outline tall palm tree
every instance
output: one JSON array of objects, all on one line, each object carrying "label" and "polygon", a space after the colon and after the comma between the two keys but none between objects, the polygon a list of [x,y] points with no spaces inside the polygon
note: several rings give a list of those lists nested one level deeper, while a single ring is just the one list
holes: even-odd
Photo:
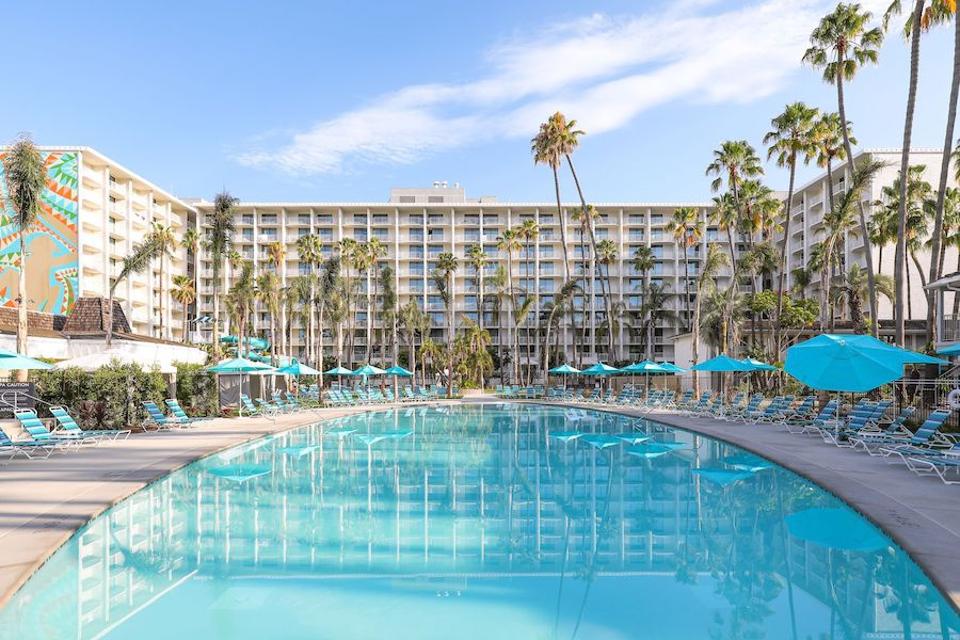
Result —
[{"label": "tall palm tree", "polygon": [[154,221],[150,232],[151,240],[157,246],[160,265],[159,331],[159,338],[165,339],[165,335],[163,319],[163,304],[165,296],[164,284],[166,271],[165,262],[167,257],[172,257],[172,253],[177,245],[177,240],[171,227],[158,221]]},{"label": "tall palm tree", "polygon": [[[920,41],[925,0],[916,0],[904,31],[910,42],[910,72],[901,153],[900,176],[908,175],[910,152],[919,70]],[[898,345],[904,345],[905,335],[905,325],[904,302],[909,294],[904,287],[904,276],[907,269],[907,254],[908,210],[907,181],[901,179],[898,218],[898,233],[895,251],[894,278],[895,297],[894,302],[895,340]],[[890,19],[901,12],[901,0],[894,0],[884,17],[884,25],[888,28]]]},{"label": "tall palm tree", "polygon": [[416,300],[411,298],[400,310],[400,324],[402,332],[408,347],[408,364],[414,375],[413,379],[416,380],[417,364],[416,349],[416,340],[418,333],[424,341],[429,335],[431,320],[429,314],[425,313]]},{"label": "tall palm tree", "polygon": [[[284,243],[279,241],[272,241],[265,246],[268,260],[278,278],[278,289],[283,287],[285,276],[283,269],[286,257],[286,247]],[[284,355],[289,356],[285,339],[286,333],[283,329],[286,325],[286,305],[279,304],[277,311],[279,315],[276,322],[271,321],[271,349]],[[279,327],[279,332],[275,331]]]},{"label": "tall palm tree", "polygon": [[485,277],[484,272],[488,262],[488,258],[481,244],[474,244],[468,250],[466,256],[466,262],[471,265],[475,273],[475,280],[477,300],[478,318],[478,325],[481,330],[484,328],[484,281]]},{"label": "tall palm tree", "polygon": [[562,284],[559,290],[554,293],[552,302],[545,306],[544,311],[548,313],[544,339],[542,372],[545,384],[550,366],[550,342],[551,332],[557,319],[566,313],[572,302],[573,297],[580,287],[576,280],[568,280]]},{"label": "tall palm tree", "polygon": [[[942,154],[940,175],[933,218],[934,224],[931,241],[931,261],[928,279],[932,282],[940,278],[942,271],[942,248],[946,234],[944,221],[950,164],[956,119],[958,96],[960,92],[960,21],[957,17],[957,0],[932,0],[924,15],[924,28],[929,29],[934,25],[948,22],[953,18],[954,26],[954,50],[950,94],[947,111],[947,120]],[[935,320],[938,297],[932,291],[927,294],[927,341],[932,344],[937,341]]]},{"label": "tall palm tree", "polygon": [[[8,204],[15,214],[19,238],[19,261],[17,306],[18,310],[16,344],[17,352],[26,356],[28,347],[28,313],[29,299],[27,295],[27,247],[29,240],[28,234],[40,215],[43,192],[46,188],[46,170],[44,158],[28,136],[22,136],[16,139],[3,158],[3,166],[7,184]],[[19,371],[16,378],[20,381],[26,381],[27,371]]]},{"label": "tall palm tree", "polygon": [[247,335],[247,330],[254,308],[256,297],[256,286],[253,263],[249,261],[244,261],[225,299],[227,306],[231,311],[231,318],[235,326],[237,337],[237,357],[245,357],[249,352],[249,339]]},{"label": "tall palm tree", "polygon": [[[556,112],[551,118],[551,125],[554,129],[558,139],[557,146],[566,160],[578,194],[582,209],[585,215],[586,227],[594,256],[597,252],[597,242],[594,230],[593,216],[588,211],[588,207],[579,178],[572,160],[572,154],[579,145],[579,140],[585,133],[576,128],[576,120],[567,120],[562,113]],[[610,286],[601,279],[601,292],[607,317],[612,316],[612,308],[609,293]],[[612,332],[608,332],[608,351],[612,353],[614,349]]]},{"label": "tall palm tree", "polygon": [[[835,277],[831,289],[831,296],[835,304],[845,302],[850,312],[850,318],[853,324],[855,333],[859,333],[866,329],[867,322],[863,313],[863,300],[867,294],[868,285],[864,274],[865,270],[857,264],[852,264],[847,273]],[[891,278],[884,274],[878,274],[877,281],[878,292],[891,299],[895,296]]]},{"label": "tall palm tree", "polygon": [[189,327],[188,310],[189,306],[195,302],[197,294],[193,279],[186,275],[183,274],[174,276],[172,283],[173,287],[171,294],[172,298],[178,302],[183,308],[183,316],[182,339],[184,343],[188,342]]},{"label": "tall palm tree", "polygon": [[[531,141],[531,152],[533,153],[535,165],[540,164],[545,164],[550,167],[553,175],[562,246],[567,248],[566,233],[567,227],[566,214],[561,201],[559,177],[559,169],[564,156],[567,152],[565,146],[564,127],[557,128],[563,121],[562,114],[556,113],[540,126],[539,132]],[[572,278],[567,254],[564,249],[562,256],[566,282]]]},{"label": "tall palm tree", "polygon": [[233,242],[234,220],[234,209],[239,201],[228,192],[224,191],[215,195],[214,204],[207,231],[206,245],[212,261],[213,299],[213,325],[212,330],[213,352],[214,358],[219,358],[221,353],[220,344],[220,289],[222,284],[223,270],[224,263],[230,253]]},{"label": "tall palm tree", "polygon": [[[185,251],[185,261],[189,264],[191,256],[196,256],[201,246],[201,239],[199,231],[196,227],[189,227],[184,232],[180,238],[178,243]],[[194,271],[194,278],[192,281],[192,287],[195,293],[195,297],[190,304],[196,301],[196,293],[198,286],[196,279],[196,271]],[[189,327],[188,307],[184,307],[184,328]],[[185,343],[187,339],[187,329],[185,329],[183,337]]]},{"label": "tall palm tree", "polygon": [[[342,288],[341,267],[341,259],[337,256],[332,256],[322,261],[319,275],[316,279],[316,295],[314,304],[317,308],[317,360],[319,369],[323,369],[324,347],[323,338],[328,310],[335,308],[342,297],[340,292]],[[322,385],[322,376],[320,381]]]},{"label": "tall palm tree", "polygon": [[[612,240],[604,239],[599,242],[597,246],[596,260],[598,264],[606,272],[602,275],[608,283],[610,280],[610,265],[616,263],[619,257],[619,253],[617,245]],[[608,352],[608,360],[612,361],[616,361],[620,359],[618,350],[615,348]],[[608,316],[606,320],[608,331],[613,332],[613,318]],[[612,339],[611,344],[616,343]]]},{"label": "tall palm tree", "polygon": [[[516,311],[516,299],[513,281],[513,254],[521,250],[522,246],[515,229],[505,229],[497,240],[497,250],[505,253],[507,257],[506,281],[507,296],[510,301],[507,326],[508,332],[508,342],[513,349],[514,343],[512,336],[514,318]],[[519,380],[519,359],[515,351],[513,362],[514,366],[513,379]]]},{"label": "tall palm tree", "polygon": [[[924,285],[926,279],[917,259],[916,253],[919,249],[928,224],[928,211],[924,205],[933,195],[933,188],[923,177],[924,165],[911,165],[908,170],[906,182],[899,176],[889,185],[881,189],[883,199],[877,203],[886,209],[887,220],[897,220],[895,237],[899,242],[900,226],[899,216],[901,211],[906,211],[907,221],[903,229],[903,241],[907,257],[911,259],[920,273],[920,277]],[[906,312],[905,319],[912,319],[912,299],[911,292],[912,286],[909,268],[905,268],[905,300]],[[906,193],[906,200],[901,199]]]},{"label": "tall palm tree", "polygon": [[[827,171],[828,185],[827,193],[829,210],[833,210],[835,205],[833,169],[833,163],[839,160],[844,162],[847,158],[841,128],[841,120],[839,114],[835,112],[824,113],[816,123],[812,134],[814,147],[816,151],[816,164]],[[847,122],[847,134],[852,146],[858,143],[852,133],[851,124]]]},{"label": "tall palm tree", "polygon": [[[878,28],[868,28],[873,16],[857,3],[839,3],[833,12],[823,17],[810,36],[811,45],[803,55],[803,61],[823,70],[823,80],[836,86],[838,111],[845,150],[851,176],[855,170],[853,166],[854,158],[845,106],[844,91],[845,82],[851,81],[862,66],[877,62],[879,49],[883,40],[883,31]],[[869,267],[866,271],[869,294],[869,306],[872,318],[877,318],[878,303],[875,282],[875,264],[870,243],[864,242],[866,261]],[[861,200],[858,205],[860,232],[861,237],[868,238],[866,210]],[[878,322],[873,322],[873,336],[878,335]]]},{"label": "tall palm tree", "polygon": [[740,185],[743,180],[756,178],[763,174],[761,162],[754,148],[745,140],[724,141],[719,148],[713,151],[713,159],[704,172],[708,176],[714,176],[711,186],[712,192],[719,192],[725,182],[730,198],[726,204],[728,208],[723,217],[725,222],[721,227],[727,234],[732,268],[735,272],[737,259],[733,234],[738,225],[737,221],[742,215],[740,192]]},{"label": "tall palm tree", "polygon": [[[772,129],[764,136],[763,141],[768,147],[767,158],[776,157],[776,165],[789,168],[789,177],[787,197],[784,203],[784,232],[780,255],[779,275],[777,294],[777,328],[783,309],[783,299],[787,262],[787,248],[789,244],[797,161],[801,159],[807,165],[816,153],[814,132],[815,124],[819,115],[819,110],[808,106],[800,101],[786,106],[783,112],[771,120]],[[778,329],[774,334],[779,335]]]},{"label": "tall palm tree", "polygon": [[107,311],[106,345],[108,349],[112,344],[114,317],[113,313],[115,292],[120,283],[127,279],[131,274],[140,273],[148,269],[151,263],[159,254],[161,250],[160,246],[152,242],[149,233],[144,242],[134,245],[131,253],[124,257],[120,273],[112,281],[108,291]]},{"label": "tall palm tree", "polygon": [[379,296],[380,283],[380,273],[379,264],[381,259],[387,255],[387,247],[379,238],[373,237],[364,245],[358,245],[358,251],[359,259],[365,273],[372,274],[373,288],[371,294],[371,288],[367,285],[367,320],[366,329],[367,345],[366,354],[368,362],[373,360],[373,317],[375,312],[376,302]]},{"label": "tall palm tree", "polygon": [[667,232],[672,234],[675,242],[682,251],[683,255],[684,272],[683,277],[685,301],[685,313],[683,324],[685,331],[690,331],[691,297],[689,282],[689,256],[688,252],[690,248],[698,245],[702,236],[702,226],[700,222],[699,210],[694,207],[679,207],[674,210],[671,220],[666,225]]},{"label": "tall palm tree", "polygon": [[270,316],[269,323],[271,361],[277,354],[277,329],[281,306],[281,285],[280,278],[276,272],[264,271],[256,279],[255,287],[257,299],[264,303]]},{"label": "tall palm tree", "polygon": [[[458,261],[452,253],[444,252],[439,255],[437,261],[437,269],[434,275],[435,280],[446,307],[448,347],[452,347],[456,337],[455,333],[456,323],[454,306],[455,304],[454,275],[458,267]],[[453,356],[455,351],[451,348],[447,348],[448,364],[447,391],[448,397],[452,397],[452,392],[454,367]]]},{"label": "tall palm tree", "polygon": [[[727,257],[717,244],[710,244],[700,269],[697,280],[697,288],[692,327],[692,360],[694,365],[699,362],[699,348],[701,327],[702,301],[709,291],[716,288],[716,277],[722,267],[727,265]],[[699,375],[694,375],[695,395],[699,396]]]},{"label": "tall palm tree", "polygon": [[347,342],[348,362],[352,363],[355,355],[354,345],[355,335],[356,310],[354,305],[356,289],[352,274],[354,270],[359,271],[362,261],[362,249],[357,241],[351,238],[343,238],[338,242],[338,247],[342,270],[343,278],[344,301],[346,306]]},{"label": "tall palm tree", "polygon": [[[574,211],[571,217],[577,224],[578,241],[580,257],[580,269],[576,277],[584,279],[583,289],[585,298],[584,312],[588,307],[592,308],[595,290],[598,281],[595,270],[591,266],[595,259],[594,255],[588,250],[588,232],[587,227],[593,225],[593,220],[598,214],[596,207],[590,206]],[[597,354],[596,336],[594,332],[591,336],[590,351]],[[586,319],[580,338],[585,341],[587,326]],[[577,329],[576,313],[575,312],[573,326],[575,337]],[[589,273],[589,287],[586,279]],[[586,304],[587,297],[589,297],[590,303]],[[577,339],[573,340],[576,344]]]},{"label": "tall palm tree", "polygon": [[[539,235],[539,226],[535,220],[529,219],[522,222],[517,230],[518,236],[524,244],[523,251],[524,278],[527,283],[531,283],[531,275],[530,268],[531,262],[535,260],[535,242]],[[526,349],[529,350],[532,343],[535,349],[534,361],[539,363],[539,341],[531,340],[532,331],[536,328],[537,323],[535,318],[533,330],[527,325]],[[535,317],[539,312],[539,292],[535,286],[533,292],[527,291],[526,295],[533,298],[533,307]]]},{"label": "tall palm tree", "polygon": [[[299,261],[308,265],[309,276],[305,281],[309,286],[309,292],[304,311],[306,318],[306,359],[316,367],[318,360],[314,355],[316,342],[315,335],[315,324],[314,303],[316,287],[316,270],[318,265],[323,258],[321,241],[318,235],[307,235],[297,238],[296,247]],[[318,366],[322,367],[322,363]]]}]

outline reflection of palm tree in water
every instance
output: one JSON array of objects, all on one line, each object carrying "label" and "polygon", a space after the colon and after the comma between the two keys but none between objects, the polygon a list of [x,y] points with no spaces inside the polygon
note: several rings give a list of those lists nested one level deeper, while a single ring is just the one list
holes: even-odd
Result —
[{"label": "reflection of palm tree in water", "polygon": [[112,545],[121,555],[123,559],[122,567],[128,567],[145,577],[158,576],[175,568],[175,562],[166,551],[165,546],[162,551],[134,551],[120,541],[113,528],[112,524],[108,523],[107,527],[112,541]]}]

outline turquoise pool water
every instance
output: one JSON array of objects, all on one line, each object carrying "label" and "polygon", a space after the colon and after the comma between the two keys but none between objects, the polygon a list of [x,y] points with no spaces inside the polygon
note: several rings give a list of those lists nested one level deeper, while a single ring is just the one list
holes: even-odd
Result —
[{"label": "turquoise pool water", "polygon": [[49,560],[0,613],[0,638],[345,639],[688,639],[955,638],[960,627],[956,614],[903,550],[829,494],[797,476],[735,447],[643,420],[583,410],[508,404],[405,408],[324,422],[200,461],[139,492],[89,524]]}]

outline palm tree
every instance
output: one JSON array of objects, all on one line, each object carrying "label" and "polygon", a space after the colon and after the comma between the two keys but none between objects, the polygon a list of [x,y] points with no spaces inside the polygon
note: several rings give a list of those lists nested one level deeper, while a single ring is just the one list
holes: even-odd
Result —
[{"label": "palm tree", "polygon": [[[524,277],[525,281],[529,283],[531,279],[530,269],[531,261],[534,257],[534,243],[539,234],[539,227],[536,221],[531,218],[522,222],[517,231],[518,237],[524,242],[523,253]],[[539,363],[539,341],[531,341],[531,335],[532,331],[528,326],[527,330],[526,349],[528,350],[533,342],[535,349],[535,356],[534,361]],[[538,313],[539,307],[539,292],[534,290],[532,295],[535,313]],[[530,296],[530,292],[528,290],[525,295]]]},{"label": "palm tree", "polygon": [[184,344],[188,342],[188,330],[189,322],[187,312],[189,307],[196,299],[196,290],[194,282],[189,276],[181,274],[173,277],[173,288],[171,292],[171,297],[183,306],[183,327],[182,331]]},{"label": "palm tree", "polygon": [[106,345],[108,350],[112,344],[114,317],[113,313],[115,292],[120,283],[132,274],[142,272],[149,267],[153,259],[157,257],[162,249],[159,245],[152,242],[149,233],[144,242],[134,245],[132,252],[124,257],[120,273],[113,280],[108,291],[107,312]]},{"label": "palm tree", "polygon": [[151,237],[150,241],[157,245],[159,254],[160,269],[159,328],[159,337],[165,340],[163,318],[164,284],[166,271],[165,266],[165,261],[168,256],[172,257],[172,253],[178,243],[171,227],[158,221],[154,221],[151,230],[149,234]]},{"label": "palm tree", "polygon": [[[603,276],[608,283],[610,280],[610,265],[616,263],[619,257],[618,247],[612,240],[604,239],[598,243],[597,248],[596,259],[599,267],[603,267],[605,272]],[[608,354],[609,361],[615,361],[620,360],[618,350],[614,348]],[[613,332],[613,317],[607,317],[606,321],[609,332]],[[614,340],[608,341],[613,344]]]},{"label": "palm tree", "polygon": [[386,345],[389,338],[393,363],[396,363],[399,355],[399,350],[397,330],[397,322],[399,310],[397,306],[398,298],[395,285],[394,269],[384,262],[378,271],[377,279],[380,284],[378,296],[380,303],[380,343],[381,367],[387,366],[383,363],[386,358]]},{"label": "palm tree", "polygon": [[231,312],[231,317],[235,325],[237,337],[237,357],[245,357],[249,352],[249,340],[247,336],[248,323],[253,312],[256,298],[256,286],[252,261],[244,261],[225,299],[227,306]]},{"label": "palm tree", "polygon": [[[699,363],[699,348],[701,324],[702,301],[708,290],[716,288],[716,277],[720,269],[728,264],[727,257],[716,244],[710,244],[698,275],[697,284],[697,289],[692,328],[692,359],[694,364]],[[695,396],[699,396],[699,375],[694,375]]]},{"label": "palm tree", "polygon": [[545,384],[550,366],[550,337],[551,331],[558,317],[562,317],[571,305],[573,297],[580,288],[576,280],[568,280],[562,284],[559,290],[554,294],[552,302],[545,306],[545,310],[548,315],[547,317],[543,351],[543,363],[542,372]]},{"label": "palm tree", "polygon": [[[448,346],[452,346],[455,340],[455,331],[456,323],[454,307],[455,300],[454,283],[454,275],[458,267],[458,261],[452,253],[445,252],[438,255],[437,268],[434,274],[434,279],[445,305],[448,325]],[[453,358],[453,349],[448,349],[448,380],[447,391],[448,397],[452,397],[454,365]]]},{"label": "palm tree", "polygon": [[[576,129],[576,120],[567,121],[563,113],[557,112],[550,118],[551,124],[557,137],[557,147],[566,160],[574,182],[585,218],[585,224],[594,256],[597,252],[597,241],[594,231],[592,215],[588,210],[588,206],[577,174],[572,159],[572,154],[579,145],[579,139],[584,135],[583,131]],[[612,312],[611,301],[608,294],[609,288],[601,278],[601,292],[607,317],[611,316]],[[613,334],[609,331],[609,353],[614,352]]]},{"label": "palm tree", "polygon": [[[823,114],[815,124],[812,134],[814,149],[815,147],[817,165],[827,170],[828,186],[827,192],[829,209],[833,210],[835,205],[834,198],[833,162],[837,160],[845,161],[847,158],[843,140],[843,133],[841,129],[841,120],[838,113],[832,112]],[[851,124],[847,122],[847,134],[852,145],[857,144],[857,139],[852,135]]]},{"label": "palm tree", "polygon": [[[825,236],[822,241],[823,250],[820,274],[821,329],[827,326],[830,305],[828,304],[829,284],[836,258],[837,251],[841,249],[846,238],[857,231],[858,223],[856,206],[862,199],[863,191],[877,173],[885,166],[884,162],[873,160],[856,168],[852,176],[850,188],[844,192],[832,208],[824,217]],[[871,315],[871,323],[876,324],[878,319]],[[874,242],[878,239],[871,235],[869,242]],[[882,243],[878,245],[882,249]]]},{"label": "palm tree", "polygon": [[[314,305],[316,286],[316,270],[317,266],[323,258],[321,241],[318,235],[308,235],[297,238],[296,247],[299,261],[308,265],[309,276],[306,282],[309,286],[309,292],[304,311],[306,319],[306,359],[317,367],[318,360],[314,357],[314,353],[316,341],[315,336],[315,322]],[[319,366],[322,368],[322,362]]]},{"label": "palm tree", "polygon": [[[814,126],[820,111],[801,102],[796,102],[786,106],[783,112],[771,120],[772,129],[764,136],[763,141],[768,147],[767,159],[776,156],[776,165],[789,168],[789,177],[787,198],[784,204],[784,239],[781,247],[777,296],[777,327],[782,313],[786,271],[787,248],[789,243],[797,160],[802,159],[806,165],[814,157],[816,150],[814,135]],[[773,331],[778,335],[778,330]]]},{"label": "palm tree", "polygon": [[[933,187],[923,179],[924,165],[911,165],[908,170],[907,178],[905,182],[898,176],[891,185],[883,187],[881,191],[883,199],[876,204],[886,207],[886,218],[897,220],[897,232],[899,235],[899,212],[906,211],[907,221],[903,234],[904,244],[907,256],[911,258],[920,273],[921,282],[925,285],[926,278],[917,258],[916,253],[922,243],[922,235],[926,232],[928,210],[924,206],[926,201],[933,196]],[[913,319],[910,269],[905,268],[906,319]],[[902,200],[902,194],[906,194],[906,201]]]},{"label": "palm tree", "polygon": [[[179,241],[179,246],[185,249],[185,259],[189,264],[191,255],[196,257],[201,245],[201,238],[199,232],[196,227],[189,227],[184,232]],[[184,306],[184,326],[185,328],[183,338],[185,343],[187,339],[187,328],[189,327],[188,308]],[[194,292],[194,299],[191,304],[196,301],[197,283],[195,279],[191,281]]]},{"label": "palm tree", "polygon": [[690,331],[691,297],[689,283],[689,258],[688,249],[698,245],[702,236],[702,228],[698,209],[694,207],[679,207],[674,210],[671,218],[666,227],[667,232],[672,234],[675,242],[683,251],[684,273],[683,277],[685,300],[685,309],[684,326],[686,331]]},{"label": "palm tree", "polygon": [[[852,176],[854,171],[853,162],[852,141],[849,134],[849,120],[846,114],[844,96],[844,83],[853,79],[860,68],[869,63],[876,63],[884,33],[878,28],[868,28],[873,14],[863,10],[858,3],[839,3],[833,12],[825,16],[810,35],[811,46],[804,52],[803,61],[823,70],[823,80],[836,86],[838,111],[845,151]],[[875,266],[870,243],[864,243],[865,258],[868,265],[867,274],[871,317],[876,318],[878,308],[875,281]],[[860,231],[861,237],[868,238],[866,210],[861,200],[858,204]],[[878,322],[873,322],[873,336],[878,335]]]},{"label": "palm tree", "polygon": [[[267,244],[265,248],[268,256],[269,263],[273,268],[274,273],[278,276],[278,289],[282,288],[286,276],[283,272],[283,268],[286,256],[286,247],[284,243],[279,241],[274,241]],[[271,349],[274,351],[279,344],[279,352],[289,357],[289,355],[285,339],[286,333],[283,329],[286,325],[286,306],[279,303],[277,311],[279,315],[278,322],[271,322]],[[279,325],[279,337],[276,330]]]},{"label": "palm tree", "polygon": [[347,348],[349,356],[348,361],[352,363],[355,353],[354,347],[356,314],[354,305],[355,283],[352,277],[352,270],[360,270],[362,248],[353,238],[342,238],[338,244],[339,255],[342,267],[344,299],[346,307],[347,337]]},{"label": "palm tree", "polygon": [[[514,347],[512,336],[514,317],[516,313],[516,299],[513,281],[513,254],[520,251],[522,247],[516,231],[512,229],[506,229],[497,239],[497,249],[505,253],[507,257],[506,282],[507,296],[510,301],[507,327],[508,331],[508,343]],[[514,380],[519,380],[519,359],[514,351]]]},{"label": "palm tree", "polygon": [[645,359],[653,359],[654,328],[663,324],[674,317],[673,312],[667,308],[670,295],[667,293],[665,285],[650,284],[643,297],[643,303],[636,313],[641,329],[641,334],[644,339]]},{"label": "palm tree", "polygon": [[807,267],[799,267],[791,270],[791,276],[793,280],[793,284],[792,293],[796,294],[801,300],[805,300],[807,289],[813,282],[813,273],[815,272]]},{"label": "palm tree", "polygon": [[[948,103],[946,128],[941,161],[941,168],[934,213],[934,225],[931,241],[931,261],[929,273],[930,282],[938,280],[942,272],[942,246],[946,237],[944,216],[948,191],[948,181],[956,117],[958,97],[960,93],[960,19],[956,19],[957,5],[956,0],[933,0],[924,15],[924,28],[928,29],[935,25],[954,20],[954,49],[950,96]],[[935,315],[939,297],[928,291],[927,302],[927,342],[933,344],[937,341]]]},{"label": "palm tree", "polygon": [[417,361],[415,349],[417,334],[421,335],[423,340],[428,339],[431,323],[431,317],[422,310],[415,300],[411,298],[400,310],[400,324],[408,349],[408,363],[416,381]]},{"label": "palm tree", "polygon": [[221,353],[220,346],[220,291],[224,262],[231,250],[233,241],[234,221],[234,208],[240,201],[228,192],[224,191],[215,196],[213,209],[207,231],[206,245],[212,261],[213,289],[213,325],[212,330],[213,352],[214,358],[219,358]]},{"label": "palm tree", "polygon": [[727,209],[722,216],[723,224],[719,225],[727,234],[732,268],[735,272],[737,259],[733,234],[738,225],[737,221],[742,215],[740,195],[740,185],[743,180],[756,178],[763,174],[761,163],[753,147],[746,140],[724,141],[719,148],[713,151],[713,160],[707,167],[705,172],[706,176],[714,176],[711,186],[712,192],[719,192],[725,181],[731,199],[726,203]]},{"label": "palm tree", "polygon": [[317,308],[317,360],[319,369],[323,368],[324,349],[323,338],[325,325],[325,320],[328,310],[335,308],[342,297],[339,291],[342,287],[341,268],[341,259],[337,256],[331,256],[322,262],[319,277],[315,278],[316,290],[315,304]]},{"label": "palm tree", "polygon": [[491,341],[489,333],[482,329],[468,318],[465,319],[466,331],[456,339],[456,349],[450,349],[457,352],[456,359],[460,361],[459,369],[463,375],[475,375],[480,389],[484,388],[486,375],[492,371],[493,362],[489,352]]},{"label": "palm tree", "polygon": [[[42,196],[46,188],[46,169],[43,157],[30,138],[24,135],[16,139],[2,160],[7,184],[8,203],[14,212],[19,233],[19,254],[18,295],[16,301],[18,310],[17,323],[16,348],[18,353],[26,355],[28,347],[28,313],[29,299],[27,295],[27,256],[28,234],[40,215]],[[18,371],[17,381],[26,381],[27,371]]]},{"label": "palm tree", "polygon": [[[845,302],[849,310],[854,329],[858,333],[867,330],[867,323],[863,313],[863,301],[868,292],[868,286],[863,269],[857,264],[853,264],[847,273],[836,277],[831,288],[831,297],[835,304]],[[876,280],[879,293],[891,300],[894,296],[891,277],[879,273]]]},{"label": "palm tree", "polygon": [[366,352],[367,360],[372,362],[373,356],[373,341],[372,337],[373,329],[373,318],[376,302],[379,296],[380,276],[379,262],[387,253],[387,248],[379,238],[373,237],[364,245],[358,245],[358,258],[364,272],[373,274],[373,292],[367,285],[367,320],[366,329],[367,345]]},{"label": "palm tree", "polygon": [[480,329],[484,329],[484,271],[488,262],[488,258],[483,249],[482,244],[474,244],[468,250],[466,256],[466,261],[474,269],[477,300],[478,318],[478,325]]},{"label": "palm tree", "polygon": [[[577,277],[583,277],[585,294],[590,300],[590,304],[584,304],[584,312],[588,307],[592,309],[595,287],[597,281],[595,269],[590,268],[594,258],[587,249],[588,226],[592,226],[594,218],[599,215],[595,207],[590,206],[574,211],[571,218],[578,224],[577,229],[580,254],[580,269]],[[597,353],[596,340],[596,335],[594,332],[591,336],[591,349],[592,353]],[[587,325],[586,320],[580,337],[585,340]],[[573,325],[575,336],[577,328],[576,314],[575,312]],[[589,272],[590,280],[589,287],[586,286],[586,278]],[[574,342],[577,343],[576,336]]]},{"label": "palm tree", "polygon": [[[919,51],[925,0],[915,0],[913,11],[904,30],[905,36],[909,38],[911,47],[909,84],[901,153],[900,176],[908,175],[909,162],[919,69]],[[910,293],[904,291],[904,275],[906,270],[908,219],[907,201],[907,181],[901,179],[898,218],[898,233],[895,251],[894,278],[895,297],[894,302],[895,340],[898,345],[904,345],[905,327],[904,300]],[[890,19],[901,11],[901,0],[894,0],[884,17],[885,28],[889,26]]]},{"label": "palm tree", "polygon": [[[547,164],[551,169],[554,180],[555,194],[558,210],[562,247],[567,248],[566,233],[567,226],[566,217],[566,212],[562,206],[558,171],[563,158],[566,154],[564,129],[561,125],[565,119],[559,112],[540,125],[539,133],[531,141],[531,150],[533,154],[535,164]],[[565,277],[566,282],[572,278],[568,259],[565,249],[562,254]]]},{"label": "palm tree", "polygon": [[267,308],[270,317],[269,324],[271,361],[273,356],[277,355],[276,350],[278,318],[280,314],[281,305],[281,285],[280,278],[275,272],[265,271],[258,276],[255,284],[256,298],[263,302]]}]

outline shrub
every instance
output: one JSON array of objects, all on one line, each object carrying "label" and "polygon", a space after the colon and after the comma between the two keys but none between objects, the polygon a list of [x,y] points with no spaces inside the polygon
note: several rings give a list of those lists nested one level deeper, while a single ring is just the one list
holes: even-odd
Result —
[{"label": "shrub", "polygon": [[178,362],[174,364],[177,369],[176,395],[178,401],[185,410],[194,415],[213,415],[217,413],[218,405],[216,378],[205,370],[203,365]]}]

